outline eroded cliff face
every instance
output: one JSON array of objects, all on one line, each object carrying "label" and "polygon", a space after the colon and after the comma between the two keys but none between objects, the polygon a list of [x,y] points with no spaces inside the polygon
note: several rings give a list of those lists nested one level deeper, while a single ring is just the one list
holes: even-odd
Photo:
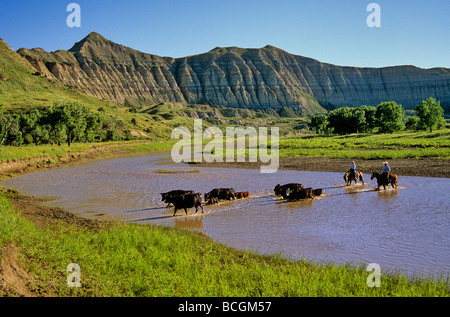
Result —
[{"label": "eroded cliff face", "polygon": [[223,48],[216,48],[206,53],[177,59],[157,56],[140,52],[107,40],[97,33],[91,33],[67,51],[61,50],[49,53],[41,49],[21,49],[17,52],[25,57],[37,70],[48,77],[65,85],[73,87],[96,97],[122,103],[138,102],[151,104],[166,101],[219,106],[257,108],[273,108],[290,107],[310,114],[324,111],[323,107],[332,107],[370,105],[375,106],[383,101],[393,100],[407,107],[414,107],[423,100],[431,96],[445,104],[450,102],[450,69],[443,68],[423,69],[412,66],[402,66],[379,68],[362,68],[337,66],[320,62],[316,60],[290,54],[280,49],[270,46],[259,49],[244,49],[235,47]]}]

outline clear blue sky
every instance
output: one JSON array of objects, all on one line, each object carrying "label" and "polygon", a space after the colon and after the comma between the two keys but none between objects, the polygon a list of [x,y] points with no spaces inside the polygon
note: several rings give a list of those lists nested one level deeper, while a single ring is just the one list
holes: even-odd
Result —
[{"label": "clear blue sky", "polygon": [[[398,65],[414,65],[425,68],[440,66],[450,68],[450,0],[261,0],[108,0],[37,0],[33,1],[13,0],[0,0],[0,36],[14,49],[40,47],[48,51],[67,49],[92,31],[96,31],[112,41],[144,52],[163,56],[180,57],[207,52],[217,46],[235,46],[247,48],[258,48],[270,44],[294,54],[315,58],[319,61],[348,66],[375,67]],[[81,8],[81,28],[69,28],[65,23],[70,12],[66,12],[66,6],[72,2],[78,3]],[[366,11],[367,5],[374,2],[381,6],[381,28],[369,28],[366,23],[367,16],[371,13]]]}]

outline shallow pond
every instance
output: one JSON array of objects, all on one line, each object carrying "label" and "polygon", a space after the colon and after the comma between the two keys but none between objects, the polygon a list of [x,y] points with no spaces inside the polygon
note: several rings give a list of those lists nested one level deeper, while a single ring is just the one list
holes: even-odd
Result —
[{"label": "shallow pond", "polygon": [[[166,225],[202,231],[215,240],[238,249],[247,249],[266,254],[278,253],[293,259],[304,257],[313,261],[343,263],[348,262],[364,264],[377,263],[382,269],[417,275],[428,274],[448,276],[450,269],[450,214],[448,194],[450,187],[450,178],[399,177],[399,189],[375,190],[376,181],[370,181],[370,175],[365,175],[366,185],[344,186],[341,173],[290,171],[279,171],[273,174],[261,174],[259,170],[211,168],[172,163],[168,152],[160,152],[143,155],[122,157],[84,163],[78,165],[33,173],[2,181],[1,185],[18,189],[22,193],[29,195],[54,197],[47,205],[59,206],[88,218],[108,219],[112,218],[130,222]],[[182,209],[172,218],[173,208],[168,209],[161,201],[160,193],[176,189],[192,189],[203,194],[216,187],[232,187],[237,191],[250,191],[251,198],[222,203],[214,206],[204,206],[205,212],[195,214],[195,209],[190,209],[187,217]],[[274,185],[299,181],[306,187],[323,188],[324,195],[315,199],[296,202],[287,202],[273,195]],[[158,173],[162,170],[175,171],[193,171],[193,173]]]}]

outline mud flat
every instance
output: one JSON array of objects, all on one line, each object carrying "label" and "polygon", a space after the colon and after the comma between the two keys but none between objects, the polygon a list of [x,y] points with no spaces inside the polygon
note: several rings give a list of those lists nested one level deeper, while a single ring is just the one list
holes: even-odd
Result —
[{"label": "mud flat", "polygon": [[[392,159],[388,160],[393,173],[403,176],[433,177],[450,178],[450,160],[442,159],[425,158],[423,159]],[[279,170],[317,171],[320,172],[340,172],[345,173],[349,168],[351,161],[344,159],[314,158],[315,157],[281,157],[279,163]],[[211,167],[238,168],[259,169],[262,164],[258,162],[253,163],[247,162],[219,162],[205,163],[193,163],[197,166]],[[356,160],[357,168],[362,171],[365,175],[370,174],[374,171],[381,172],[383,160]]]}]

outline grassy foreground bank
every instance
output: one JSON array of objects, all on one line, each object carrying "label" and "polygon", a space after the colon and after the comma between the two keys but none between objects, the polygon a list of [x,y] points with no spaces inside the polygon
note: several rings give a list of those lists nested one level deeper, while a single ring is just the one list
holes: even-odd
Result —
[{"label": "grassy foreground bank", "polygon": [[[22,277],[22,290],[14,283],[0,285],[0,295],[12,296],[19,295],[34,296],[260,296],[449,296],[448,279],[433,280],[408,278],[402,275],[382,274],[381,287],[368,287],[367,282],[370,272],[356,266],[315,264],[305,260],[297,262],[287,260],[277,256],[270,257],[234,250],[197,233],[166,227],[119,223],[111,223],[75,219],[62,211],[56,216],[53,212],[45,223],[23,215],[13,204],[18,198],[16,194],[0,190],[0,232],[1,260],[0,273],[7,272],[7,264],[11,262],[11,249],[17,254],[15,272],[19,266],[26,272],[26,278]],[[71,263],[78,263],[81,269],[81,288],[67,287],[67,266]],[[39,216],[45,216],[45,211],[39,207]]]}]

